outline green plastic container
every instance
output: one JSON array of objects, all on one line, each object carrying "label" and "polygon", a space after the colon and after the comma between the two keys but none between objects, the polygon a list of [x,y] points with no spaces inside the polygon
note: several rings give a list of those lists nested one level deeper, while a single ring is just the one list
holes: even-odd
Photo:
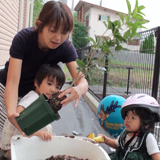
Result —
[{"label": "green plastic container", "polygon": [[24,110],[21,112],[19,117],[16,117],[16,120],[22,131],[28,136],[34,133],[52,122],[56,120],[60,119],[60,116],[54,113],[54,112],[49,105],[46,100],[47,100],[47,97],[43,94],[41,94],[38,99],[37,99]]}]

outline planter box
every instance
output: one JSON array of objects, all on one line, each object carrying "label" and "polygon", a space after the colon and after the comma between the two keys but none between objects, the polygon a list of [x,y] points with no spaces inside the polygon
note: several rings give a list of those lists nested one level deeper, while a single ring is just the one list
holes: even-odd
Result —
[{"label": "planter box", "polygon": [[[11,144],[11,154],[12,160],[44,160],[47,158],[51,157],[52,155],[56,156],[57,155],[65,155],[74,156],[78,158],[87,158],[90,160],[110,160],[109,156],[108,155],[102,147],[97,143],[93,143],[89,141],[85,140],[83,140],[83,137],[77,137],[73,138],[61,136],[53,136],[51,141],[46,142],[41,139],[41,138],[34,136],[30,138],[25,137],[16,135],[12,137]],[[18,140],[17,137],[21,137]]]},{"label": "planter box", "polygon": [[57,120],[61,117],[57,115],[56,115],[47,102],[47,97],[43,94],[41,94],[38,99],[37,99],[24,110],[21,112],[19,117],[16,117],[16,120],[18,124],[24,133],[28,136],[39,130],[45,126],[56,120]]}]

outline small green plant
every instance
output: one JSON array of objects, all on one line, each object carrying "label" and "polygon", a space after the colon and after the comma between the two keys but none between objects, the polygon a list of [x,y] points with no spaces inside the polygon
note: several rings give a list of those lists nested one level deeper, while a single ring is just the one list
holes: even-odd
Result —
[{"label": "small green plant", "polygon": [[[106,58],[108,62],[109,60],[109,55],[112,55],[112,50],[114,49],[117,51],[124,50],[128,50],[120,44],[129,42],[130,41],[136,36],[140,37],[140,36],[137,32],[138,27],[139,28],[146,28],[142,25],[146,23],[146,20],[143,18],[144,14],[142,11],[145,7],[143,6],[138,6],[138,0],[136,0],[135,8],[131,12],[131,6],[130,2],[127,0],[126,1],[128,9],[128,14],[126,15],[127,14],[118,13],[119,17],[119,20],[111,21],[108,17],[107,22],[103,22],[106,28],[105,32],[102,36],[102,38],[100,37],[95,36],[95,39],[91,38],[88,38],[91,43],[91,49],[88,55],[82,60],[77,59],[77,63],[79,67],[76,69],[79,71],[73,83],[80,78],[84,76],[87,80],[89,83],[92,79],[93,68],[97,67],[100,72],[107,72],[106,67],[108,67],[108,63],[104,63]],[[108,38],[103,37],[103,35],[107,32],[111,33]],[[79,74],[79,72],[83,72],[83,75]],[[102,64],[106,64],[104,66],[100,65]],[[125,26],[125,29],[121,29],[124,28]]]}]

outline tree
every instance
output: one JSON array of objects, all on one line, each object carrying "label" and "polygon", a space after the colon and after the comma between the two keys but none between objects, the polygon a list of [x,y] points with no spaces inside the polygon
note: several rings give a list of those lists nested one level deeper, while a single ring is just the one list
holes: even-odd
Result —
[{"label": "tree", "polygon": [[80,49],[81,48],[86,47],[89,41],[86,37],[88,36],[88,32],[87,28],[84,24],[77,21],[77,15],[78,14],[74,13],[74,29],[72,35],[72,39],[73,45],[74,45],[76,49]]},{"label": "tree", "polygon": [[146,39],[142,42],[141,46],[140,53],[143,53],[154,54],[154,35],[152,34],[150,34],[148,38],[144,38]]}]

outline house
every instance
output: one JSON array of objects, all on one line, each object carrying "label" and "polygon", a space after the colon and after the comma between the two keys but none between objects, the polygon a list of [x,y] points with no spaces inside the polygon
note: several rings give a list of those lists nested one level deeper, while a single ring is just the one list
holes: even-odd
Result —
[{"label": "house", "polygon": [[17,32],[21,30],[21,29],[29,26],[29,19],[31,25],[32,19],[33,4],[34,0],[0,0],[0,58],[0,65],[4,65],[7,60],[8,60],[9,56],[9,49],[11,45],[13,37],[14,37]]},{"label": "house", "polygon": [[[83,23],[87,26],[88,30],[88,36],[94,38],[95,36],[93,35],[96,35],[98,37],[106,37],[106,38],[112,33],[110,32],[106,32],[106,28],[103,22],[107,21],[107,17],[109,17],[111,21],[119,20],[120,19],[117,11],[107,8],[97,5],[80,0],[75,7],[74,10],[77,11],[77,20],[82,23]],[[136,50],[139,49],[139,39],[137,36],[134,41],[130,42],[129,41],[129,45],[131,45],[132,50]],[[142,30],[143,29],[138,29],[137,32],[141,32]],[[126,26],[122,26],[122,30],[123,28],[125,31]],[[124,13],[120,12],[123,14],[126,14]]]}]

